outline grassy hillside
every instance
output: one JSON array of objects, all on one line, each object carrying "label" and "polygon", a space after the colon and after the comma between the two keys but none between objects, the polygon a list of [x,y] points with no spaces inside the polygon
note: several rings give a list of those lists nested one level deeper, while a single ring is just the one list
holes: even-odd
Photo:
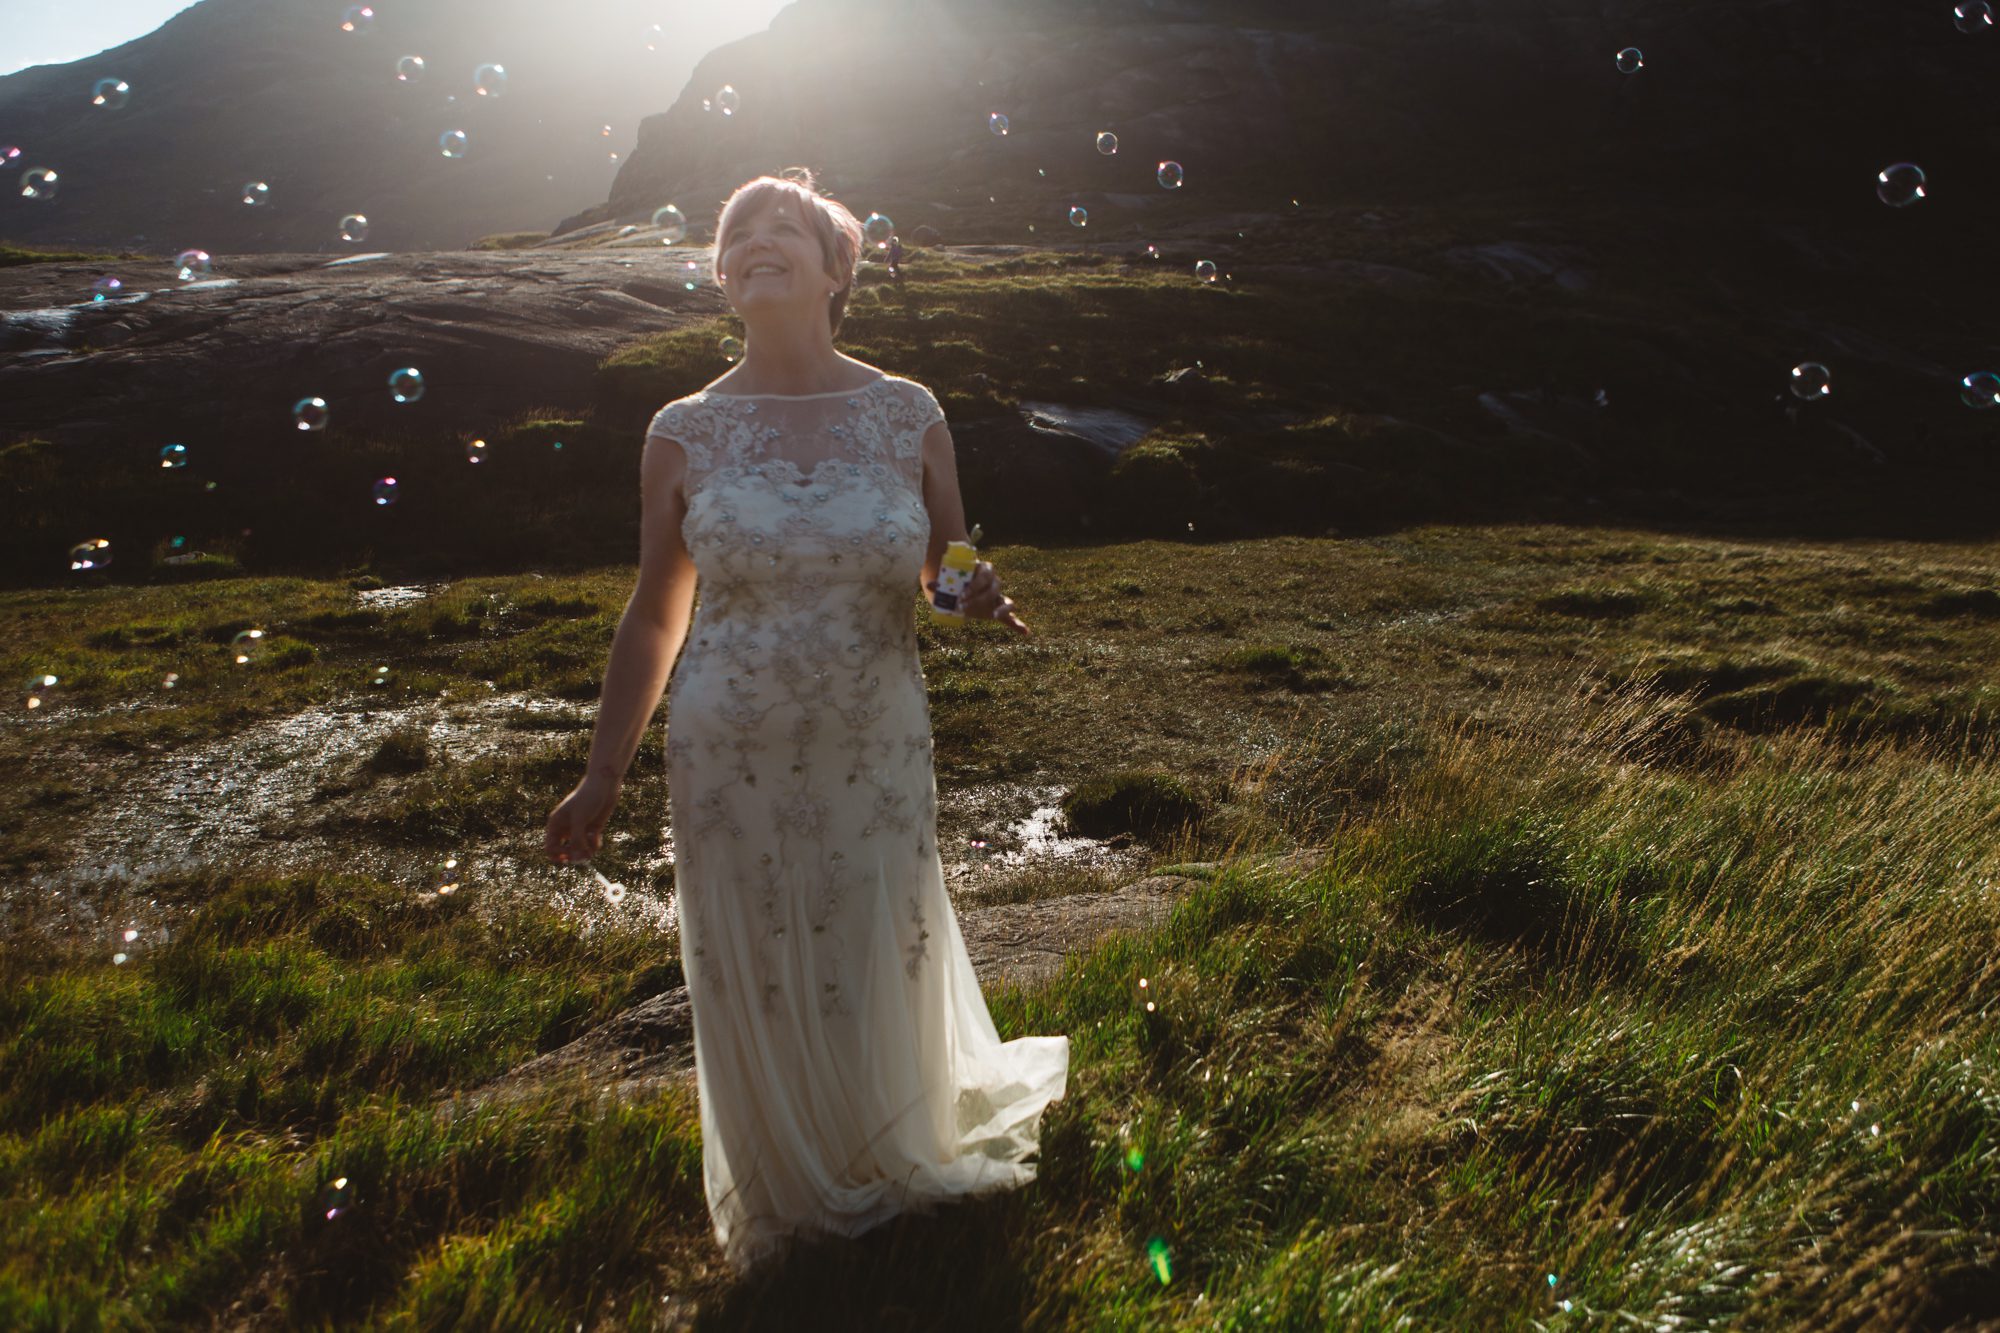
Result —
[{"label": "grassy hillside", "polygon": [[[1419,530],[1389,538],[991,551],[1036,638],[925,630],[944,817],[994,776],[1039,773],[1072,788],[1140,766],[1183,780],[1206,817],[1150,853],[1200,880],[1161,929],[1106,940],[1045,987],[988,989],[1002,1035],[1069,1033],[1072,1083],[1045,1119],[1042,1178],[1026,1190],[801,1252],[762,1282],[731,1284],[707,1232],[694,1102],[678,1083],[619,1097],[555,1082],[523,1102],[440,1116],[431,1098],[477,1085],[680,979],[674,936],[472,875],[456,893],[369,867],[379,847],[430,858],[527,841],[581,767],[586,730],[519,731],[477,764],[440,764],[418,736],[393,738],[350,771],[309,772],[286,839],[334,848],[278,872],[254,858],[212,857],[130,884],[64,875],[67,852],[147,814],[145,778],[175,756],[335,702],[479,697],[491,682],[587,697],[631,570],[464,581],[405,608],[361,612],[344,581],[248,580],[0,596],[4,669],[64,677],[47,715],[0,728],[0,846],[13,873],[54,887],[7,897],[0,1031],[0,1322],[23,1328],[361,1321],[427,1327],[1251,1328],[1255,1326],[1975,1328],[2000,1293],[2000,1061],[1992,939],[2000,925],[2000,641],[1994,547],[1756,543],[1528,526]],[[635,781],[613,825],[658,839],[658,777]],[[259,660],[232,670],[223,649],[247,625],[269,631]],[[1318,869],[1276,873],[1262,852],[1323,847]],[[1043,873],[1033,894],[1092,888]]]}]

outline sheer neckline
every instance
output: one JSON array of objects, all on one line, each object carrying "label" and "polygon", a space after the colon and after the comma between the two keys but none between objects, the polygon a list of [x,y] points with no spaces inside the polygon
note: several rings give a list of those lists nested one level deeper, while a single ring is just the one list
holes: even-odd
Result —
[{"label": "sheer neckline", "polygon": [[809,394],[781,394],[773,393],[739,394],[709,389],[702,390],[710,396],[737,399],[767,399],[804,400],[852,395],[868,391],[889,378],[888,374],[880,374],[861,386]]}]

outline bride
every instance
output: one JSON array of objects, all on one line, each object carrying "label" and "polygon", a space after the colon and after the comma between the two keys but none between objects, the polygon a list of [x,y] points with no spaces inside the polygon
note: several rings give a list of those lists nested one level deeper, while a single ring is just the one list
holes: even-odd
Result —
[{"label": "bride", "polygon": [[[742,362],[708,386],[662,407],[650,426],[643,456],[640,574],[611,649],[586,775],[549,816],[544,851],[557,864],[588,860],[598,849],[626,771],[663,690],[668,694],[668,777],[681,957],[692,1006],[706,1194],[718,1244],[739,1273],[803,1235],[858,1235],[897,1214],[1034,1180],[1042,1110],[1064,1094],[1068,1064],[1067,1036],[998,1037],[943,886],[929,713],[915,631],[916,600],[933,585],[948,541],[967,537],[950,433],[934,395],[834,348],[864,241],[857,219],[798,170],[746,182],[721,209],[713,271],[746,332]],[[989,562],[978,561],[964,611],[1029,635]]]}]

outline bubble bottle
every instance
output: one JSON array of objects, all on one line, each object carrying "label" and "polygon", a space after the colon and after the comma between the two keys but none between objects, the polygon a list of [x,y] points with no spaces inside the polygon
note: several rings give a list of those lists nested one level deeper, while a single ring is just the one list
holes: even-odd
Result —
[{"label": "bubble bottle", "polygon": [[951,540],[941,558],[931,602],[932,612],[937,619],[962,624],[965,618],[961,608],[961,600],[977,568],[976,542],[981,535],[981,528],[975,523],[966,541]]}]

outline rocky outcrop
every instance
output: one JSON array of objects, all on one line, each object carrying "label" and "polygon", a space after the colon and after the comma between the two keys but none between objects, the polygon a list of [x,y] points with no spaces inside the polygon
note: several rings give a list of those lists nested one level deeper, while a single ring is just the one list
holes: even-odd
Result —
[{"label": "rocky outcrop", "polygon": [[[80,62],[29,69],[0,79],[0,142],[25,149],[0,186],[0,239],[170,253],[195,245],[215,253],[458,248],[485,234],[548,229],[556,218],[603,197],[634,141],[638,121],[671,101],[701,52],[762,22],[778,0],[716,6],[662,6],[637,0],[425,0],[422,4],[379,3],[367,31],[343,33],[341,0],[203,0],[146,36]],[[21,199],[16,178],[33,165],[59,171],[58,195],[47,203]],[[122,109],[92,106],[92,85],[106,75],[124,79],[132,90]],[[486,62],[500,64],[508,77],[497,97],[476,92],[473,73]],[[350,212],[369,218],[366,242],[342,243],[337,223]],[[469,136],[463,159],[445,159],[438,136],[455,128]],[[269,202],[245,207],[240,190],[250,180],[270,185]],[[396,62],[412,53],[425,61],[420,77],[399,82]]]},{"label": "rocky outcrop", "polygon": [[[947,242],[1023,238],[1024,219],[1064,235],[1070,206],[1089,209],[1089,238],[1142,222],[1154,236],[1181,220],[1304,197],[1315,203],[1543,190],[1552,208],[1580,193],[1636,197],[1689,188],[1705,198],[1872,203],[1873,172],[1922,146],[1937,162],[1986,160],[1999,138],[1977,105],[1992,41],[1956,32],[1948,12],[1843,0],[1762,0],[1692,8],[1659,0],[1400,0],[1387,4],[1224,3],[1220,0],[1105,0],[1088,6],[1031,0],[798,0],[764,31],[708,53],[679,99],[646,122],[605,203],[563,221],[558,232],[612,219],[635,221],[670,199],[702,223],[731,188],[755,171],[810,164],[857,211],[884,210],[906,229],[931,225]],[[725,82],[739,93],[742,106],[726,120],[702,105]],[[1154,179],[1162,158],[1182,163],[1187,183],[1166,191]],[[1642,71],[1620,74],[1613,55],[1628,45],[1649,53]],[[1119,136],[1115,156],[1095,150],[1100,130]],[[992,112],[1010,117],[1004,138],[988,131]]]},{"label": "rocky outcrop", "polygon": [[[339,263],[306,256],[224,257],[204,280],[182,284],[166,266],[39,264],[0,271],[0,393],[8,433],[42,435],[80,445],[189,439],[237,451],[296,432],[289,413],[298,398],[319,395],[333,406],[332,430],[367,432],[406,428],[449,433],[532,405],[585,405],[599,360],[626,341],[722,310],[721,295],[711,286],[690,293],[667,269],[676,261],[656,246],[651,252],[471,252],[383,255]],[[420,367],[428,387],[419,402],[396,404],[385,385],[392,369]],[[115,300],[91,302],[91,282],[106,271],[123,276],[124,290]]]}]

